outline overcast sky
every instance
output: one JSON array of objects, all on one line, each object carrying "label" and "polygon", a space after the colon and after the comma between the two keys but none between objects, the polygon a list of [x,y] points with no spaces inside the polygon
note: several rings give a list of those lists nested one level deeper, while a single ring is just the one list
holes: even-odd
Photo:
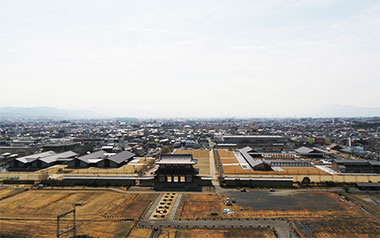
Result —
[{"label": "overcast sky", "polygon": [[90,109],[119,116],[168,117],[223,117],[300,116],[311,110],[330,105],[353,105],[361,107],[380,107],[380,1],[352,0],[276,0],[186,1],[140,0],[136,1],[56,0],[37,1],[1,0],[0,5],[0,106],[48,106],[66,109]]}]

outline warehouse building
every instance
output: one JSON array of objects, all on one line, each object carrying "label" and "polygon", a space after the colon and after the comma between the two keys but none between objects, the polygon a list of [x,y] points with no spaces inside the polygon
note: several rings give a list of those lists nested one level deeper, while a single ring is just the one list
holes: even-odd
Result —
[{"label": "warehouse building", "polygon": [[380,161],[374,160],[363,160],[347,159],[341,160],[336,159],[332,160],[332,169],[338,172],[345,173],[373,173],[380,174]]},{"label": "warehouse building", "polygon": [[237,148],[242,148],[248,146],[261,151],[282,151],[285,147],[287,141],[286,137],[282,136],[255,135],[233,135],[231,136],[223,136],[221,140],[217,140],[217,145],[220,144],[236,144]]},{"label": "warehouse building", "polygon": [[135,154],[128,151],[124,151],[117,153],[108,153],[102,150],[100,150],[74,159],[68,163],[68,167],[73,168],[86,168],[90,167],[105,168],[118,168],[132,160],[135,155]]},{"label": "warehouse building", "polygon": [[60,164],[66,164],[71,161],[76,157],[78,156],[78,154],[74,152],[70,151],[63,152],[58,154],[53,151],[46,151],[48,152],[44,152],[14,159],[14,160],[10,161],[9,165],[8,170],[36,170],[41,169],[55,165]]},{"label": "warehouse building", "polygon": [[261,153],[256,151],[249,147],[246,147],[238,150],[253,170],[257,170],[268,171],[274,170],[273,167],[312,167],[311,161],[300,159],[296,159],[296,155],[292,154],[276,153]]}]

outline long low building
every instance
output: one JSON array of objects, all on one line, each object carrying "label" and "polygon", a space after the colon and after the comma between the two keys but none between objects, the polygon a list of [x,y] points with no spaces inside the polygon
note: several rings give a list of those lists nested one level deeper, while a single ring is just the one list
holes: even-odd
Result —
[{"label": "long low building", "polygon": [[252,169],[257,170],[261,170],[268,171],[273,170],[273,167],[312,167],[311,161],[304,160],[295,158],[295,155],[291,154],[273,153],[269,154],[267,153],[261,153],[256,151],[249,147],[246,147],[238,150],[240,153],[251,167]]},{"label": "long low building", "polygon": [[265,135],[233,135],[229,136],[222,136],[221,141],[217,141],[217,144],[236,144],[237,147],[240,148],[247,146],[257,149],[261,151],[281,151],[284,149],[287,142],[287,138],[283,136]]},{"label": "long low building", "polygon": [[102,150],[100,150],[74,159],[69,162],[68,163],[68,167],[73,168],[86,168],[90,167],[107,168],[118,168],[132,160],[135,155],[135,154],[128,151],[124,151],[117,153],[108,153]]},{"label": "long low building", "polygon": [[331,168],[336,171],[338,172],[345,173],[373,173],[380,174],[380,161],[374,160],[363,160],[347,159],[341,160],[335,159],[332,162],[332,164]]},{"label": "long low building", "polygon": [[44,152],[36,154],[26,156],[14,159],[10,161],[9,165],[8,170],[36,170],[59,164],[65,164],[73,159],[78,156],[78,154],[72,151],[67,151],[62,153],[58,153],[58,154],[53,151],[46,151],[48,152]]}]

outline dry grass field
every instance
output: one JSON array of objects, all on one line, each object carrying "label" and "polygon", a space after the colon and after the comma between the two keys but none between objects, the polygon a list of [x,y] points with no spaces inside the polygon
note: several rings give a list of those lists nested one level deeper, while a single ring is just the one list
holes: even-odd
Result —
[{"label": "dry grass field", "polygon": [[133,228],[129,235],[128,234],[128,238],[147,238],[151,237],[153,230],[151,229],[145,229],[137,228]]},{"label": "dry grass field", "polygon": [[20,188],[3,188],[1,189],[0,190],[0,200],[3,200],[1,199],[6,198],[16,194],[20,193],[24,191],[24,189]]},{"label": "dry grass field", "polygon": [[347,194],[346,192],[345,196],[349,198],[350,200],[354,202],[358,205],[362,207],[371,213],[378,218],[380,218],[380,194]]},{"label": "dry grass field", "polygon": [[220,162],[223,164],[239,163],[237,159],[236,159],[233,151],[227,150],[223,150],[223,149],[221,150],[217,150],[220,158]]},{"label": "dry grass field", "polygon": [[217,150],[220,157],[221,158],[235,157],[234,152],[229,150],[221,149],[219,150]]},{"label": "dry grass field", "polygon": [[210,174],[210,151],[208,150],[176,150],[172,153],[175,154],[192,154],[193,156],[193,158],[198,160],[198,163],[193,167],[198,168],[199,168],[199,175],[202,176],[209,176]]},{"label": "dry grass field", "polygon": [[138,218],[153,199],[155,194],[124,194],[108,191],[76,191],[54,190],[30,190],[8,198],[1,201],[0,215],[4,218],[31,219],[54,219],[59,214],[72,209],[75,202],[83,205],[77,208],[77,213],[78,219],[98,220],[113,220],[129,218],[134,219]]},{"label": "dry grass field", "polygon": [[[0,215],[2,219],[0,222],[0,236],[17,237],[55,237],[56,233],[56,216],[72,209],[75,202],[83,205],[76,208],[77,212],[77,223],[78,235],[85,235],[93,237],[126,237],[135,223],[132,221],[122,221],[126,219],[135,220],[140,217],[150,203],[154,198],[156,194],[125,194],[108,191],[95,191],[91,190],[85,191],[53,190],[30,190],[7,198],[0,201]],[[63,220],[61,226],[64,228],[71,226],[71,215]]]},{"label": "dry grass field", "polygon": [[177,229],[171,228],[164,228],[162,229],[161,230],[161,231],[159,235],[159,238],[175,238],[176,236]]},{"label": "dry grass field", "polygon": [[[55,238],[56,236],[57,225],[56,220],[48,220],[44,221],[40,220],[0,220],[0,237],[14,237],[51,238]],[[105,221],[82,221],[80,219],[77,223],[77,235],[84,235],[97,238],[108,238],[127,237],[128,233],[134,225],[134,222],[127,222]],[[66,222],[61,222],[61,228],[62,230],[72,226],[72,221]],[[62,236],[63,237],[72,237],[72,231]]]},{"label": "dry grass field", "polygon": [[314,219],[294,221],[294,225],[300,236],[304,238],[379,238],[380,236],[379,220],[372,218],[337,218],[333,219]]},{"label": "dry grass field", "polygon": [[203,219],[210,218],[210,212],[217,212],[219,216],[223,211],[221,203],[223,196],[219,194],[184,194],[181,200],[180,208],[176,211],[180,211],[177,215],[179,219],[198,219],[196,218]]},{"label": "dry grass field", "polygon": [[[243,199],[237,199],[237,203],[230,206],[225,206],[223,202],[225,201],[226,197],[220,194],[201,194],[193,195],[185,194],[182,199],[178,214],[178,218],[183,220],[190,219],[204,219],[237,218],[288,218],[292,219],[297,218],[308,218],[319,217],[323,218],[328,217],[356,217],[354,218],[368,217],[366,214],[354,205],[340,198],[340,196],[334,193],[324,193],[307,193],[307,196],[301,195],[299,197],[291,195],[289,196],[287,201],[294,199],[293,201],[297,200],[297,202],[288,208],[284,205],[283,209],[279,208],[283,202],[284,198],[270,197],[260,200],[260,203],[255,204],[255,200],[250,198],[245,200],[252,202],[252,207],[239,205],[239,202],[243,201]],[[325,200],[335,205],[329,208],[325,208],[322,202],[319,206],[303,204],[304,201],[308,201],[305,197],[310,198],[310,201],[321,199],[321,201]],[[230,209],[233,214],[224,214],[223,211],[226,208]],[[216,212],[218,216],[211,216],[211,212]],[[277,206],[276,208],[272,209],[272,206]],[[202,205],[198,203],[202,201]],[[262,204],[267,205],[267,208]]]},{"label": "dry grass field", "polygon": [[244,229],[178,229],[176,232],[176,237],[179,238],[275,238],[273,231],[269,228],[248,228]]}]

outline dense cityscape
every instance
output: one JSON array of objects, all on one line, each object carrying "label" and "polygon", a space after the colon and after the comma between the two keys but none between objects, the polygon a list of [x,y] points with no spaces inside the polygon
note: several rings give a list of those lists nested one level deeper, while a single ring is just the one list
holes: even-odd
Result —
[{"label": "dense cityscape", "polygon": [[[0,148],[1,210],[1,237],[53,237],[68,236],[111,237],[202,237],[206,233],[214,237],[378,237],[380,162],[380,117],[366,118],[234,119],[145,119],[127,118],[105,119],[11,119],[0,122]],[[55,217],[73,207],[74,201],[80,201],[77,219],[86,218],[66,230],[57,228]],[[117,218],[109,231],[95,224],[100,218]],[[50,218],[43,232],[35,230],[41,218]],[[40,201],[46,202],[47,209],[36,210]],[[95,195],[99,197],[101,204],[91,200]],[[25,198],[30,199],[31,206],[26,207]],[[326,224],[337,224],[334,228],[326,228]],[[200,198],[203,206],[196,206]],[[53,201],[57,197],[62,199],[57,203]],[[294,202],[288,206],[283,201]],[[236,227],[245,231],[235,232]],[[23,226],[22,232],[15,226]],[[99,209],[90,212],[89,208]],[[91,223],[93,227],[85,227]]]}]

